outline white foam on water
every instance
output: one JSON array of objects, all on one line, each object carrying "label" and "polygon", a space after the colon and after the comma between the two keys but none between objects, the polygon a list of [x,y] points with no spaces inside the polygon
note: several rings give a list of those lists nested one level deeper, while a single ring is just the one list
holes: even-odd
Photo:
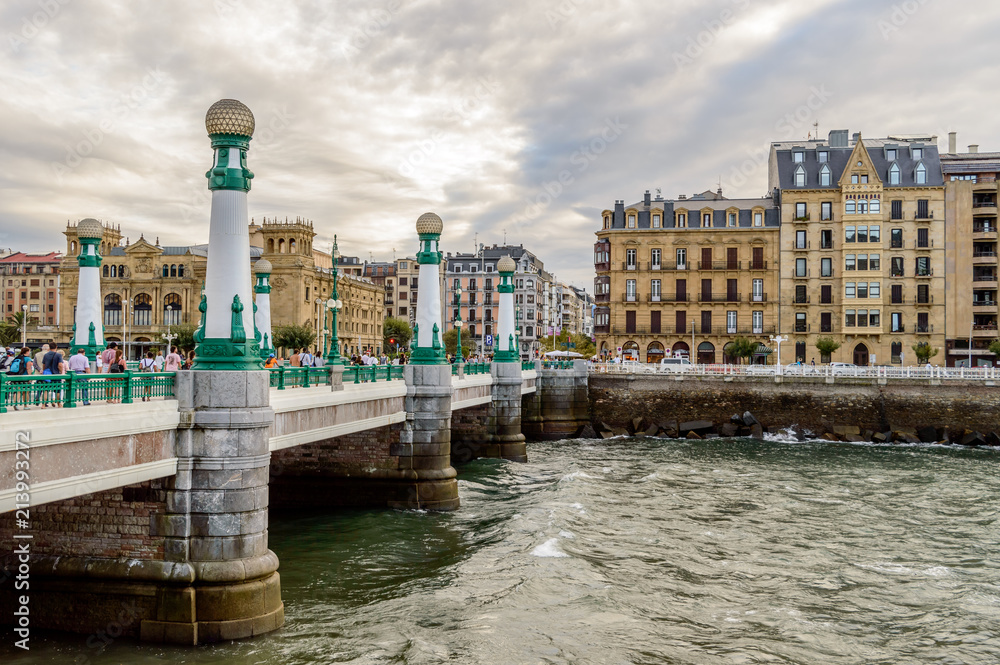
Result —
[{"label": "white foam on water", "polygon": [[596,477],[590,475],[582,471],[577,471],[563,476],[559,482],[579,479],[595,479]]},{"label": "white foam on water", "polygon": [[533,556],[545,558],[555,558],[568,557],[568,555],[561,551],[558,547],[559,538],[552,538],[533,549],[531,553]]},{"label": "white foam on water", "polygon": [[655,472],[641,478],[639,482],[646,482],[657,479],[659,474],[655,473]]},{"label": "white foam on water", "polygon": [[559,536],[562,538],[567,539],[574,539],[576,535],[571,532],[564,530],[563,530],[559,532]]},{"label": "white foam on water", "polygon": [[951,574],[952,570],[945,566],[935,566],[929,567],[919,570],[899,564],[891,563],[882,563],[878,564],[856,564],[858,567],[885,573],[918,576],[945,577]]}]

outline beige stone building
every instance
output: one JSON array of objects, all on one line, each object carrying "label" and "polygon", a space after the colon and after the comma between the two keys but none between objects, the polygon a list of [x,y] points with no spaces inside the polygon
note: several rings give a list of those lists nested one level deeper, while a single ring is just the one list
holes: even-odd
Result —
[{"label": "beige stone building", "polygon": [[[923,342],[943,350],[945,335],[945,221],[944,188],[935,136],[898,136],[881,139],[848,138],[848,130],[835,130],[824,140],[772,143],[770,155],[770,187],[780,201],[781,333],[787,335],[793,350],[782,361],[844,361],[862,365],[913,364],[916,359],[911,346]],[[815,345],[819,337],[832,337],[842,345],[829,359],[821,356]]]},{"label": "beige stone building", "polygon": [[[207,245],[161,246],[142,237],[133,242],[124,242],[119,227],[107,226],[101,243],[103,316],[106,340],[124,343],[131,359],[137,358],[146,350],[158,346],[161,335],[175,324],[198,324],[200,316],[198,310],[208,254]],[[313,247],[314,233],[311,222],[265,220],[250,226],[251,262],[266,256],[273,266],[271,303],[273,326],[292,323],[309,325],[317,330],[317,347],[325,341],[324,304],[330,295],[332,284],[332,256]],[[383,295],[379,287],[360,276],[361,267],[350,263],[341,272],[337,292],[344,306],[338,317],[338,333],[343,353],[351,354],[365,347],[381,348]],[[65,231],[66,250],[59,267],[59,320],[63,323],[54,330],[53,337],[60,343],[69,343],[77,292],[78,276],[77,255],[79,251],[75,225],[68,225]]]},{"label": "beige stone building", "polygon": [[[653,364],[668,355],[681,355],[705,363],[730,361],[725,350],[734,337],[745,336],[765,345],[778,326],[779,212],[774,199],[727,199],[719,192],[707,192],[674,200],[652,199],[648,190],[641,202],[626,206],[623,200],[602,213],[602,225],[595,248],[595,297],[594,330],[599,355],[611,357],[618,355]],[[766,345],[754,360],[762,363],[767,353]]]},{"label": "beige stone building", "polygon": [[969,146],[969,153],[957,153],[957,138],[954,133],[949,136],[949,151],[940,158],[945,181],[946,234],[947,252],[945,260],[946,306],[945,360],[949,366],[968,365],[970,358],[972,365],[995,364],[999,360],[987,348],[998,336],[998,265],[997,257],[998,229],[998,190],[997,177],[1000,172],[1000,152],[980,153],[975,145]]}]

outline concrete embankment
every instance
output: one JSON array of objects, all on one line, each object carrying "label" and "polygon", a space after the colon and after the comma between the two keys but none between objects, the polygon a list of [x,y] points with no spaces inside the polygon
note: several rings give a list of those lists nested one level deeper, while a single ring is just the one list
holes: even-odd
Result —
[{"label": "concrete embankment", "polygon": [[970,445],[1000,445],[1000,388],[980,382],[951,382],[934,385],[930,381],[847,379],[828,380],[796,377],[772,378],[730,377],[724,378],[664,375],[590,375],[589,385],[590,417],[596,434],[644,433],[677,436],[717,434],[730,435],[750,435],[752,422],[731,422],[731,417],[750,411],[765,431],[789,428],[815,436],[838,440],[911,441],[948,441]]}]

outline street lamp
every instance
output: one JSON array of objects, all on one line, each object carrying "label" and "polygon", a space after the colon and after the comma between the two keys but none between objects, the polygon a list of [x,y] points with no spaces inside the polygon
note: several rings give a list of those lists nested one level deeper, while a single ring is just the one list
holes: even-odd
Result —
[{"label": "street lamp", "polygon": [[782,368],[780,352],[780,347],[782,342],[786,342],[789,338],[785,336],[778,335],[769,337],[769,341],[776,343],[777,347],[777,368],[779,375],[782,371]]},{"label": "street lamp", "polygon": [[22,307],[22,347],[27,347],[26,338],[26,331],[28,314],[28,305],[24,304]]},{"label": "street lamp", "polygon": [[178,336],[171,333],[169,325],[167,325],[167,334],[162,334],[161,337],[166,341],[167,347],[167,353],[168,355],[171,351],[172,340],[177,338]]},{"label": "street lamp", "polygon": [[461,301],[462,289],[460,283],[454,290],[455,292],[455,302],[457,314],[456,314],[454,323],[457,334],[456,354],[460,363],[464,362],[464,356],[461,339],[461,328],[464,326],[461,318]]},{"label": "street lamp", "polygon": [[521,325],[520,321],[521,317],[520,310],[520,306],[516,304],[515,309],[515,338],[517,341],[517,350],[519,357],[521,353],[520,341],[521,329]]},{"label": "street lamp", "polygon": [[329,321],[329,315],[332,315],[332,325],[328,339],[328,347],[325,356],[326,364],[342,364],[342,359],[339,352],[339,340],[337,336],[337,311],[342,308],[342,301],[332,298],[326,300],[327,315],[328,313],[327,321]]}]

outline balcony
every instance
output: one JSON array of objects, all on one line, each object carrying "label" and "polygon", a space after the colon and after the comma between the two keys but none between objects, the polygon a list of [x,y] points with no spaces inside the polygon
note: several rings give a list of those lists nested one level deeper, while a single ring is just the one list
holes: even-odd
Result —
[{"label": "balcony", "polygon": [[749,302],[754,303],[763,303],[768,301],[768,295],[765,293],[750,294]]},{"label": "balcony", "polygon": [[807,296],[795,297],[794,304],[798,305],[802,305],[809,304],[811,299],[810,296],[806,295]]},{"label": "balcony", "polygon": [[622,262],[622,270],[627,271],[634,271],[638,270],[638,263]]},{"label": "balcony", "polygon": [[976,289],[996,289],[998,281],[996,275],[982,274],[982,275],[973,275],[973,281]]},{"label": "balcony", "polygon": [[811,249],[811,241],[800,242],[796,241],[794,244],[793,249],[797,251],[802,251]]},{"label": "balcony", "polygon": [[[655,330],[648,326],[639,326],[632,328],[625,326],[615,326],[610,333],[603,334],[646,336],[691,336],[693,326],[689,323],[682,328],[670,325],[663,325],[659,330]],[[775,334],[776,330],[774,326],[764,326],[756,328],[749,326],[730,327],[726,326],[713,326],[703,327],[696,323],[693,328],[696,335],[713,335],[718,336],[737,335],[750,336]]]},{"label": "balcony", "polygon": [[975,251],[973,254],[973,264],[995,264],[997,260],[997,253],[994,251]]},{"label": "balcony", "polygon": [[645,262],[645,270],[656,271],[689,270],[690,266],[690,263],[662,262],[659,263]]},{"label": "balcony", "polygon": [[666,294],[662,293],[660,294],[650,294],[648,297],[648,302],[653,303],[659,302],[665,303],[677,302],[684,303],[688,302],[689,298],[688,294],[684,293],[680,294]]},{"label": "balcony", "polygon": [[930,324],[920,324],[918,323],[915,327],[915,334],[932,334],[934,331],[934,326]]},{"label": "balcony", "polygon": [[823,250],[830,250],[834,249],[834,242],[830,241],[831,242],[821,242],[820,245],[820,249]]},{"label": "balcony", "polygon": [[595,272],[606,272],[611,270],[611,262],[600,262],[595,264]]},{"label": "balcony", "polygon": [[973,216],[988,215],[997,215],[998,211],[997,202],[994,200],[982,200],[978,201],[973,201]]},{"label": "balcony", "polygon": [[974,300],[972,304],[974,314],[975,313],[994,313],[997,307],[997,301],[993,300]]},{"label": "balcony", "polygon": [[922,271],[918,271],[915,273],[915,277],[920,278],[926,278],[933,277],[934,273],[933,269]]},{"label": "balcony", "polygon": [[641,301],[641,296],[636,293],[623,293],[622,296],[621,302],[626,303],[637,303]]},{"label": "balcony", "polygon": [[736,303],[741,301],[741,294],[714,294],[702,293],[699,297],[698,302],[705,303],[713,303],[717,302],[722,303]]},{"label": "balcony", "polygon": [[611,299],[610,293],[603,294],[599,294],[595,295],[595,302],[600,303],[610,303]]},{"label": "balcony", "polygon": [[749,270],[764,270],[768,269],[768,261],[751,261],[749,265]]},{"label": "balcony", "polygon": [[998,327],[996,323],[990,323],[988,324],[979,324],[973,325],[973,337],[978,338],[997,338],[998,334]]},{"label": "balcony", "polygon": [[997,227],[993,225],[974,225],[973,227],[972,240],[997,240]]},{"label": "balcony", "polygon": [[742,261],[713,261],[709,262],[703,261],[699,261],[699,270],[738,270],[742,269]]},{"label": "balcony", "polygon": [[793,216],[792,221],[798,223],[810,222],[810,214],[808,213],[803,216]]},{"label": "balcony", "polygon": [[594,335],[606,335],[610,334],[610,325],[594,325]]}]

